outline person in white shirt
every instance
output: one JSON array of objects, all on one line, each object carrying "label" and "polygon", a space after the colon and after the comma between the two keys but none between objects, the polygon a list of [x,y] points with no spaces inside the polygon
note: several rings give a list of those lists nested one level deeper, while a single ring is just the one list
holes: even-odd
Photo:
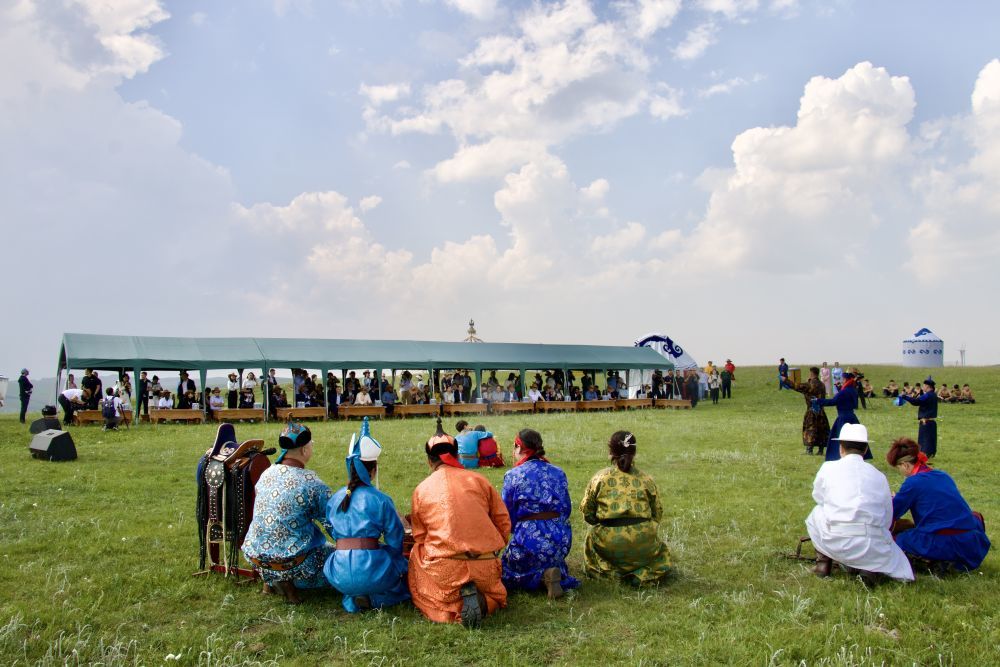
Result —
[{"label": "person in white shirt", "polygon": [[236,373],[231,373],[228,375],[227,388],[228,409],[233,409],[237,408],[241,386]]},{"label": "person in white shirt", "polygon": [[368,388],[363,386],[358,393],[355,399],[354,405],[365,406],[370,406],[373,404],[369,392]]},{"label": "person in white shirt", "polygon": [[839,436],[841,460],[824,462],[814,480],[812,495],[817,504],[805,521],[809,535],[816,550],[817,562],[814,572],[821,577],[829,576],[834,562],[840,563],[850,572],[860,574],[867,585],[873,584],[883,575],[902,581],[912,581],[914,577],[910,563],[903,552],[895,543],[890,531],[893,515],[892,495],[886,476],[862,458],[868,447],[867,428],[860,424],[845,424]]},{"label": "person in white shirt", "polygon": [[169,409],[173,408],[173,404],[170,393],[170,392],[165,390],[161,392],[160,397],[157,403],[157,409]]},{"label": "person in white shirt", "polygon": [[216,386],[213,390],[209,400],[209,405],[210,409],[214,414],[214,411],[221,409],[226,405],[221,395],[220,389]]},{"label": "person in white shirt", "polygon": [[531,402],[535,403],[539,401],[545,401],[545,399],[541,392],[539,391],[539,387],[537,383],[532,384],[531,388],[528,393],[528,397]]},{"label": "person in white shirt", "polygon": [[63,424],[66,426],[72,425],[74,413],[79,410],[85,409],[86,405],[90,398],[90,391],[85,389],[72,388],[67,389],[60,393],[58,400],[59,404],[64,410],[64,415]]}]

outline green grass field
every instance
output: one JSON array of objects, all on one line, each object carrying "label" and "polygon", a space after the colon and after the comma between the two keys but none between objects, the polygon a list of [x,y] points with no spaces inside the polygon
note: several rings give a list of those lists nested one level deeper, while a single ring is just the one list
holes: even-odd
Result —
[{"label": "green grass field", "polygon": [[[926,573],[911,585],[889,583],[870,591],[844,574],[819,581],[804,563],[781,558],[805,532],[804,519],[811,508],[811,481],[821,460],[802,455],[800,427],[804,404],[799,395],[775,390],[771,369],[739,369],[733,399],[715,407],[707,401],[692,411],[647,411],[611,414],[486,417],[485,425],[496,433],[508,460],[515,431],[527,426],[541,431],[551,460],[565,469],[576,504],[591,474],[607,464],[606,439],[617,428],[633,430],[640,444],[636,464],[656,479],[666,512],[660,530],[672,549],[678,577],[664,587],[644,591],[584,578],[582,588],[553,603],[535,595],[511,594],[508,607],[477,631],[428,623],[408,605],[352,617],[342,611],[337,593],[314,595],[297,609],[219,576],[192,578],[197,566],[194,468],[214,436],[215,426],[145,426],[108,434],[93,426],[72,430],[80,459],[65,464],[29,459],[27,430],[11,417],[0,418],[0,477],[5,487],[0,504],[0,664],[205,665],[270,664],[439,665],[635,664],[844,665],[984,665],[1000,663],[1000,587],[997,556],[992,552],[979,572],[938,578]],[[1000,420],[1000,368],[936,369],[939,382],[972,384],[978,404],[942,406],[936,466],[952,474],[969,503],[985,515],[988,529],[1000,521],[995,460]],[[412,489],[427,472],[422,446],[434,427],[428,418],[374,424],[373,432],[385,447],[381,462],[382,488],[407,512]],[[896,490],[902,480],[883,459],[889,441],[900,435],[916,436],[915,407],[895,408],[881,398],[859,415],[872,437],[876,463]],[[313,469],[333,488],[344,484],[344,450],[358,422],[315,424]],[[866,367],[873,384],[923,378],[921,372],[890,367]],[[236,425],[239,440],[259,437],[276,444],[279,425]],[[586,526],[577,512],[570,568],[580,576]],[[499,489],[504,471],[490,470],[485,473]]]}]

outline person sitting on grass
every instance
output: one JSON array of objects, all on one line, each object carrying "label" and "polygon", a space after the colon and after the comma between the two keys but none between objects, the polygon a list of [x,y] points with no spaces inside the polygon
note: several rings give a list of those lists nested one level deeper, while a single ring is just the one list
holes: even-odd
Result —
[{"label": "person sitting on grass", "polygon": [[569,520],[572,507],[565,473],[546,459],[542,438],[536,430],[524,429],[519,432],[515,439],[513,452],[516,462],[513,468],[505,473],[501,495],[514,525],[511,539],[502,557],[503,583],[508,589],[545,590],[549,599],[561,597],[564,589],[578,588],[580,582],[569,575],[565,560],[572,546],[572,531]]},{"label": "person sitting on grass", "polygon": [[455,424],[456,434],[455,438],[458,451],[458,457],[460,462],[465,468],[472,469],[478,468],[480,456],[479,445],[483,439],[492,438],[493,434],[484,429],[480,431],[472,429],[466,420],[460,420]]},{"label": "person sitting on grass", "polygon": [[670,553],[666,544],[660,540],[658,532],[662,509],[655,481],[632,465],[637,449],[635,435],[626,431],[617,431],[612,435],[608,445],[610,459],[614,465],[599,472],[590,480],[581,503],[581,509],[585,521],[592,526],[586,539],[584,556],[586,572],[589,576],[614,578],[628,584],[640,586],[660,583],[672,573]]},{"label": "person sitting on grass", "polygon": [[941,389],[937,393],[938,398],[939,402],[944,402],[948,403],[952,402],[952,397],[951,390],[949,389],[947,384],[943,384]]},{"label": "person sitting on grass", "polygon": [[895,380],[890,379],[887,386],[883,387],[882,391],[883,397],[895,398],[899,396],[899,388]]},{"label": "person sitting on grass", "polygon": [[[992,545],[986,535],[983,516],[972,510],[960,493],[953,479],[945,472],[927,466],[927,457],[913,439],[901,438],[893,442],[885,459],[905,478],[899,490],[893,497],[893,532],[897,545],[907,554],[962,571],[974,570],[981,565]],[[901,519],[908,511],[913,521]]]},{"label": "person sitting on grass", "polygon": [[861,395],[867,398],[875,398],[875,392],[873,387],[868,379],[864,378],[862,381]]},{"label": "person sitting on grass", "polygon": [[873,585],[886,575],[896,580],[910,581],[914,579],[911,565],[900,548],[893,540],[890,531],[892,520],[892,500],[888,481],[882,473],[861,457],[868,451],[868,431],[863,425],[847,423],[832,444],[839,447],[840,459],[824,461],[814,480],[812,495],[817,504],[804,522],[816,551],[817,561],[813,571],[820,577],[829,577],[835,561],[849,571],[860,575],[867,586]]},{"label": "person sitting on grass", "polygon": [[973,393],[969,384],[964,384],[961,391],[959,402],[967,404],[973,404],[976,402]]},{"label": "person sitting on grass", "polygon": [[354,439],[350,454],[346,460],[348,484],[334,493],[327,506],[327,522],[331,527],[330,534],[336,542],[335,549],[326,560],[323,572],[331,586],[343,594],[343,608],[350,613],[388,607],[410,599],[407,583],[407,561],[402,554],[404,534],[404,526],[392,500],[389,496],[373,487],[372,480],[378,473],[378,460],[383,447],[371,436],[369,423],[366,417],[362,423],[360,438]]},{"label": "person sitting on grass", "polygon": [[314,589],[330,586],[323,572],[325,562],[333,551],[316,522],[321,522],[329,533],[330,527],[325,521],[331,490],[314,472],[305,468],[314,453],[310,430],[302,424],[289,422],[279,436],[280,453],[275,462],[262,473],[256,484],[253,517],[241,550],[264,580],[263,593],[281,592],[289,604],[300,604],[299,589]]},{"label": "person sitting on grass", "polygon": [[414,490],[411,502],[413,547],[410,554],[408,580],[414,605],[430,620],[438,623],[459,622],[468,627],[478,627],[485,616],[506,606],[507,592],[501,581],[500,553],[506,545],[511,529],[510,517],[499,494],[485,477],[474,471],[465,469],[457,459],[457,447],[453,438],[442,431],[439,418],[437,433],[426,442],[425,448],[430,474]]}]

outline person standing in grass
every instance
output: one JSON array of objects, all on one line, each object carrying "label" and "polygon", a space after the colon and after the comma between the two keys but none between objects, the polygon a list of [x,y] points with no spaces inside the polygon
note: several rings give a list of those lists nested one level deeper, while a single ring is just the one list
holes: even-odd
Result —
[{"label": "person standing in grass", "polygon": [[[860,423],[855,413],[858,401],[856,383],[853,374],[845,371],[842,376],[843,383],[837,393],[832,398],[818,399],[811,399],[811,405],[814,409],[821,410],[827,406],[835,406],[837,410],[837,417],[831,429],[826,449],[826,461],[834,461],[840,459],[840,449],[835,443],[844,425]],[[863,458],[868,459],[873,457],[867,446],[864,451]]]},{"label": "person standing in grass", "polygon": [[506,606],[507,592],[501,580],[500,554],[507,542],[511,527],[510,517],[499,494],[485,477],[474,471],[465,469],[457,459],[457,447],[453,438],[442,431],[439,418],[437,433],[426,442],[425,448],[430,474],[414,490],[411,503],[411,517],[413,545],[410,555],[408,577],[413,603],[429,620],[440,623],[459,622],[468,627],[478,627],[485,616]]},{"label": "person standing in grass", "polygon": [[809,370],[810,375],[807,382],[791,386],[796,391],[803,394],[806,405],[806,411],[803,419],[802,432],[802,438],[805,449],[804,454],[813,455],[814,449],[818,449],[818,454],[822,455],[828,440],[830,431],[830,424],[823,408],[813,409],[812,400],[820,401],[824,399],[826,395],[825,387],[819,377],[820,369],[812,366]]},{"label": "person standing in grass", "polygon": [[281,592],[290,604],[300,604],[298,590],[320,588],[330,586],[322,570],[333,549],[316,523],[321,522],[329,532],[330,526],[326,522],[327,505],[331,495],[330,489],[315,473],[305,467],[312,457],[313,447],[310,430],[302,424],[290,421],[279,436],[280,452],[274,464],[263,472],[256,484],[253,517],[242,548],[244,554],[264,580],[264,593]]},{"label": "person standing in grass", "polygon": [[632,585],[650,585],[660,583],[672,573],[669,550],[658,534],[659,523],[662,517],[662,507],[655,482],[632,464],[637,450],[635,435],[625,431],[613,433],[609,442],[609,457],[614,465],[597,473],[588,484],[580,507],[585,521],[592,526],[585,543],[585,568],[589,576],[615,578]]},{"label": "person standing in grass", "polygon": [[918,441],[921,451],[928,458],[935,458],[937,446],[937,432],[936,421],[938,414],[938,397],[935,390],[937,385],[931,376],[923,381],[923,393],[917,398],[901,395],[896,399],[899,406],[904,402],[909,403],[918,407]]},{"label": "person standing in grass", "polygon": [[840,563],[851,571],[861,575],[867,584],[872,584],[885,575],[897,580],[910,581],[914,579],[910,563],[890,533],[893,514],[893,502],[888,481],[882,473],[861,457],[868,449],[868,431],[862,424],[846,424],[836,439],[840,455],[837,460],[829,460],[821,466],[814,480],[812,495],[817,504],[804,522],[817,554],[817,563],[813,571],[820,577],[830,576],[834,562]]},{"label": "person standing in grass", "polygon": [[29,369],[22,369],[18,380],[20,405],[19,422],[24,425],[26,419],[26,415],[31,396],[33,389],[33,385],[28,378],[29,374]]},{"label": "person standing in grass", "polygon": [[[908,438],[900,438],[893,443],[887,455],[887,462],[905,478],[902,485],[893,498],[893,528],[896,544],[906,553],[931,561],[942,563],[961,571],[973,570],[981,565],[992,545],[986,535],[983,515],[971,510],[951,477],[945,472],[933,469],[926,464],[928,458],[917,443]],[[912,515],[912,521],[901,519],[908,512]]]},{"label": "person standing in grass", "polygon": [[407,583],[407,561],[402,555],[404,526],[391,498],[373,486],[372,479],[378,472],[378,460],[383,447],[371,436],[369,422],[365,417],[359,438],[352,440],[352,449],[346,460],[348,484],[334,493],[327,506],[327,520],[331,527],[330,534],[336,542],[335,551],[325,560],[324,573],[331,586],[343,593],[343,607],[349,614],[373,608],[381,609],[410,599]]},{"label": "person standing in grass", "polygon": [[560,597],[564,590],[579,587],[579,581],[569,575],[565,560],[572,546],[572,530],[568,519],[572,509],[565,472],[546,459],[542,438],[536,430],[524,429],[515,438],[514,451],[515,467],[505,473],[501,496],[514,524],[512,536],[502,559],[504,585],[509,589],[546,590],[549,600]]}]

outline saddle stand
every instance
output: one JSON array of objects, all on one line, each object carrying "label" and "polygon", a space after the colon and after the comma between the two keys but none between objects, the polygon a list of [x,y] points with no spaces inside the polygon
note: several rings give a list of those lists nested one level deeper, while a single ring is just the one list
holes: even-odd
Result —
[{"label": "saddle stand", "polygon": [[261,474],[271,464],[267,456],[274,453],[274,449],[264,450],[264,440],[248,440],[237,446],[234,427],[229,423],[220,424],[215,444],[201,459],[198,469],[198,515],[201,569],[194,576],[206,575],[213,572],[236,577],[238,584],[241,577],[251,582],[258,577],[257,572],[245,562],[241,563],[241,547],[252,519],[254,498],[254,487]]}]

